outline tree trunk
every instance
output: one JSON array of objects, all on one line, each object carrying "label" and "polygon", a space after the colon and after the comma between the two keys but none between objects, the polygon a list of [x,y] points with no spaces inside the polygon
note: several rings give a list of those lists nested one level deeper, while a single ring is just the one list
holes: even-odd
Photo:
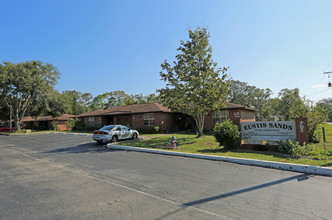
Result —
[{"label": "tree trunk", "polygon": [[18,110],[16,110],[14,117],[15,127],[15,131],[20,131],[20,118],[18,112]]},{"label": "tree trunk", "polygon": [[204,124],[204,120],[205,114],[201,113],[202,114],[199,114],[194,117],[198,131],[197,138],[202,137],[204,136],[203,132]]}]

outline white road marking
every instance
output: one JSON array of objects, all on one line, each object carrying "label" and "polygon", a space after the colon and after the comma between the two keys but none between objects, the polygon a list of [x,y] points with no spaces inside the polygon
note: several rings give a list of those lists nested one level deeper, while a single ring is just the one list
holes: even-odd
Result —
[{"label": "white road marking", "polygon": [[214,216],[220,217],[221,218],[228,219],[230,218],[219,214],[208,211],[198,208],[191,206],[186,205],[167,199],[145,192],[141,191],[137,189],[133,188],[123,185],[106,180],[93,176],[90,174],[85,174],[74,169],[71,169],[64,167],[57,166],[52,164],[48,161],[41,159],[25,154],[21,154],[22,156],[30,158],[35,160],[49,163],[52,166],[56,168],[62,169],[76,174],[92,179],[98,180],[109,184],[127,189],[138,193],[141,194],[154,198],[173,204],[178,206],[182,208],[186,208],[201,212],[207,214]]}]

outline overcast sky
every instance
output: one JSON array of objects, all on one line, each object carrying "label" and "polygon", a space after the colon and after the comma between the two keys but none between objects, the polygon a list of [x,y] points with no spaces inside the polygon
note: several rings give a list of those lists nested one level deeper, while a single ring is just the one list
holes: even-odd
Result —
[{"label": "overcast sky", "polygon": [[116,90],[123,90],[129,94],[149,94],[164,86],[159,75],[161,69],[160,64],[165,60],[174,60],[181,40],[188,40],[188,28],[207,27],[211,35],[210,41],[213,51],[213,58],[220,67],[229,66],[228,72],[233,79],[243,81],[260,88],[271,88],[275,97],[282,88],[299,88],[302,96],[315,101],[332,96],[332,89],[327,86],[329,79],[323,72],[332,70],[332,1],[313,0],[243,1],[178,0],[126,1],[96,0],[92,1],[80,0],[16,1],[1,1],[0,62],[6,61],[19,62],[31,60],[38,60],[54,64],[62,74],[56,87],[59,91],[72,90],[90,93],[94,96]]}]

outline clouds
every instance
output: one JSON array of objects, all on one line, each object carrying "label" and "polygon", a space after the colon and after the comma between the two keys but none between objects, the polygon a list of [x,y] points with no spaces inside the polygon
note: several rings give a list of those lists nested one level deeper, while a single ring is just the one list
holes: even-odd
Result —
[{"label": "clouds", "polygon": [[322,88],[327,87],[327,84],[319,84],[315,85],[312,85],[311,88]]}]

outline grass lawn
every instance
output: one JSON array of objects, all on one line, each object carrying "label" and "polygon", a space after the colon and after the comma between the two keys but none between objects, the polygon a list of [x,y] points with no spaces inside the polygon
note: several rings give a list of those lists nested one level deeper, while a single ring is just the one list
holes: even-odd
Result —
[{"label": "grass lawn", "polygon": [[[213,135],[206,135],[202,138],[196,138],[196,134],[169,134],[160,136],[160,133],[158,137],[153,138],[153,135],[142,135],[140,136],[147,139],[134,142],[128,142],[124,145],[131,146],[138,147],[163,149],[173,151],[193,153],[214,155],[223,156],[242,158],[264,160],[268,161],[285,162],[290,163],[311,165],[318,166],[325,166],[325,160],[323,140],[318,144],[310,144],[313,148],[312,152],[308,155],[304,157],[299,159],[295,159],[289,156],[265,151],[260,152],[254,151],[226,151],[220,148]],[[332,124],[323,125],[325,128],[327,141],[326,146],[328,161],[328,166],[332,168]],[[175,135],[179,149],[169,149],[171,145],[170,141],[173,135]],[[119,143],[120,146],[125,144],[123,143]]]}]

